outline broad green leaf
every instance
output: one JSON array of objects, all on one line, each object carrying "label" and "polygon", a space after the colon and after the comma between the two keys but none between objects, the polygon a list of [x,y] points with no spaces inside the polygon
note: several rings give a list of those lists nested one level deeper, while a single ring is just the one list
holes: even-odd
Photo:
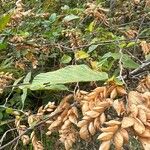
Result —
[{"label": "broad green leaf", "polygon": [[9,23],[11,15],[9,14],[7,14],[0,17],[0,33],[4,28],[5,30],[5,28],[7,24],[8,23]]},{"label": "broad green leaf", "polygon": [[79,18],[80,17],[72,14],[67,16],[63,19],[65,22],[68,22]]},{"label": "broad green leaf", "polygon": [[34,78],[32,83],[30,87],[30,89],[31,89],[38,86],[47,85],[63,84],[77,82],[88,82],[93,81],[106,80],[108,77],[107,73],[103,72],[98,72],[91,70],[88,66],[84,65],[71,65],[64,68],[54,71],[45,73],[41,73]]},{"label": "broad green leaf", "polygon": [[[140,66],[139,65],[139,64],[135,62],[131,59],[129,55],[125,54],[124,53],[122,59],[123,67],[128,68],[134,69]],[[117,60],[121,58],[121,54],[119,53],[114,53],[108,52],[110,53],[106,53],[102,58],[102,61],[101,62],[103,62],[103,60],[107,59],[111,57],[116,60]]]},{"label": "broad green leaf", "polygon": [[88,58],[89,56],[89,54],[82,50],[75,52],[75,58],[76,60]]},{"label": "broad green leaf", "polygon": [[95,50],[98,46],[99,45],[91,45],[88,50],[87,53],[90,53]]},{"label": "broad green leaf", "polygon": [[61,63],[66,64],[70,62],[72,58],[68,55],[64,54],[61,59],[61,61],[60,59]]},{"label": "broad green leaf", "polygon": [[134,69],[140,67],[138,66],[140,65],[135,62],[129,57],[126,59],[123,58],[122,62],[124,67],[127,68],[129,68]]}]

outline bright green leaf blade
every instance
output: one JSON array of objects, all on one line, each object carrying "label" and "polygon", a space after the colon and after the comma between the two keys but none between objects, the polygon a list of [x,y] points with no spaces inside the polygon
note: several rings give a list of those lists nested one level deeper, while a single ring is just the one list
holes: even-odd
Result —
[{"label": "bright green leaf blade", "polygon": [[88,29],[88,31],[92,32],[94,30],[95,22],[94,21],[90,23],[87,29]]},{"label": "bright green leaf blade", "polygon": [[7,14],[0,17],[0,33],[4,28],[5,30],[5,28],[7,24],[10,20],[11,15],[9,14]]},{"label": "bright green leaf blade", "polygon": [[75,53],[75,58],[76,60],[88,58],[89,56],[89,54],[82,50],[80,50]]},{"label": "bright green leaf blade", "polygon": [[86,82],[95,81],[104,80],[108,79],[108,77],[107,73],[103,72],[97,72],[92,70],[88,67],[85,65],[71,65],[64,68],[60,69],[59,70],[45,73],[41,73],[34,78],[32,83],[30,87],[31,89],[35,86],[37,87],[38,85],[41,86],[45,84],[61,84],[77,82]]}]

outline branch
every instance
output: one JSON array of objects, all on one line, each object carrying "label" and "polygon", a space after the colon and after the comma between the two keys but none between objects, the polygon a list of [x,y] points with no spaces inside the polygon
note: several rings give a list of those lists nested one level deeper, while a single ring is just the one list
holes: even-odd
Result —
[{"label": "branch", "polygon": [[148,62],[144,63],[141,65],[136,69],[129,73],[130,76],[134,75],[140,71],[144,68],[149,66],[150,64],[150,59]]}]

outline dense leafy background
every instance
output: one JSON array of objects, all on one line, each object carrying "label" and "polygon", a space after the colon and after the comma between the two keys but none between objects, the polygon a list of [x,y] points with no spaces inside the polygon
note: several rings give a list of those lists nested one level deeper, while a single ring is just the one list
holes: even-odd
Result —
[{"label": "dense leafy background", "polygon": [[[138,80],[147,74],[150,68],[148,65],[141,71],[132,74],[132,71],[138,68],[149,61],[150,57],[150,46],[149,42],[150,38],[150,4],[149,0],[130,1],[126,0],[117,0],[113,2],[112,0],[98,0],[94,1],[80,0],[23,0],[18,7],[16,1],[12,0],[4,0],[0,2],[0,72],[12,74],[13,78],[7,86],[2,86],[3,90],[0,102],[0,134],[3,135],[5,131],[13,126],[11,122],[13,118],[12,113],[16,110],[21,112],[31,110],[33,114],[40,106],[45,104],[49,101],[55,101],[58,103],[62,96],[74,91],[77,81],[81,89],[92,89],[96,84],[100,85],[109,80],[114,80],[118,85],[126,84],[128,90],[134,88]],[[54,136],[50,143],[44,142],[51,147],[56,145],[54,141],[57,135]],[[15,137],[15,131],[11,136],[7,137],[6,142]],[[92,142],[88,148],[95,145]],[[47,141],[45,136],[42,141]],[[5,123],[10,121],[10,125]],[[134,140],[130,143],[134,145]],[[74,67],[71,65],[78,65]],[[89,82],[90,81],[97,81],[95,82]]]}]

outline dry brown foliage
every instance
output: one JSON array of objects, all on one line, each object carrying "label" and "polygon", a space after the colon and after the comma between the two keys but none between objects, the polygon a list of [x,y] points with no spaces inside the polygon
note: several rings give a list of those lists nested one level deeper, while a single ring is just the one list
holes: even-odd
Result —
[{"label": "dry brown foliage", "polygon": [[[41,106],[36,114],[28,116],[28,125],[30,126],[41,121],[45,115],[47,116],[61,109],[61,113],[56,115],[52,118],[45,121],[44,126],[47,130],[46,135],[50,136],[52,132],[58,132],[60,137],[60,141],[64,144],[66,150],[70,150],[75,142],[76,142],[78,137],[86,141],[90,140],[92,136],[99,134],[97,138],[101,143],[99,150],[109,150],[112,143],[114,144],[116,150],[121,150],[124,144],[127,144],[129,140],[129,134],[132,136],[136,136],[142,144],[144,149],[146,150],[150,148],[150,90],[150,76],[147,76],[145,79],[141,80],[137,88],[137,90],[128,92],[123,87],[112,82],[104,86],[95,88],[92,92],[83,91],[81,90],[77,91],[75,95],[69,95],[64,98],[57,107],[53,102],[49,102],[45,107]],[[28,135],[22,135],[21,139],[24,145],[29,143],[31,138],[31,141],[35,150],[40,149],[40,150],[44,149],[42,144],[36,137],[35,133],[36,129],[31,134],[30,138]],[[28,128],[24,125],[21,125],[19,116],[17,115],[15,123],[19,134],[20,134]],[[110,109],[113,109],[116,114],[114,119],[109,112]]]},{"label": "dry brown foliage", "polygon": [[7,73],[1,72],[0,72],[0,93],[3,93],[4,88],[13,80],[14,80],[13,76],[11,76],[13,75],[8,72]]}]

